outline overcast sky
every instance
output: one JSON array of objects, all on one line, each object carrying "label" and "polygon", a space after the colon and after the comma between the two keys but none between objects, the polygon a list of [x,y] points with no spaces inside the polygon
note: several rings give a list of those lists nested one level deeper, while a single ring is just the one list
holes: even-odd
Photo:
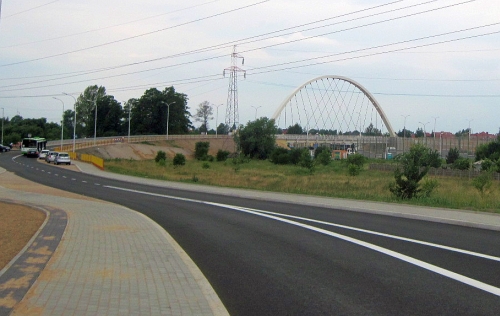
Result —
[{"label": "overcast sky", "polygon": [[[231,65],[232,45],[237,44],[237,50],[245,59],[246,79],[238,78],[240,122],[244,124],[257,116],[271,117],[280,104],[294,89],[310,79],[324,75],[336,75],[348,77],[360,83],[372,93],[381,105],[394,129],[402,131],[405,115],[407,128],[413,131],[426,125],[426,130],[448,131],[454,132],[471,127],[473,132],[498,133],[500,126],[500,7],[498,0],[439,0],[435,1],[415,0],[400,1],[392,0],[268,0],[187,0],[183,1],[157,0],[126,1],[68,0],[4,0],[1,4],[0,37],[0,108],[5,108],[5,117],[46,118],[50,121],[61,121],[62,103],[52,97],[62,99],[67,110],[75,101],[61,92],[78,96],[89,85],[101,85],[120,102],[139,97],[150,87],[161,89],[173,85],[178,92],[187,94],[191,113],[204,100],[219,106],[218,123],[224,122],[229,77],[222,77],[223,70]],[[215,118],[209,126],[215,127]]]}]

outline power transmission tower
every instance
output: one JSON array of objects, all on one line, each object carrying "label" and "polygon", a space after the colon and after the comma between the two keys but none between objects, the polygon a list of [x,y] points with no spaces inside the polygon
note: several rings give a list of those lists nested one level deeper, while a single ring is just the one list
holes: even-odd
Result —
[{"label": "power transmission tower", "polygon": [[243,72],[246,79],[246,71],[238,67],[237,64],[238,58],[242,58],[242,66],[244,63],[244,58],[236,52],[236,44],[233,48],[233,52],[231,56],[231,67],[224,69],[223,75],[225,76],[227,70],[230,74],[226,111],[225,125],[229,128],[229,131],[233,131],[238,128],[239,124],[239,120],[238,99],[237,77],[239,72]]}]

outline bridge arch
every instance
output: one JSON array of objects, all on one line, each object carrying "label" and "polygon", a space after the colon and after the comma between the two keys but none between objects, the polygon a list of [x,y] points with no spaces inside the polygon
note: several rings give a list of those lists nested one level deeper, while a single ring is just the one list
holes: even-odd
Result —
[{"label": "bridge arch", "polygon": [[[361,121],[361,115],[362,108],[366,113],[369,108],[365,105],[369,102],[377,112],[391,137],[397,136],[390,123],[381,106],[372,94],[364,87],[359,83],[347,77],[332,75],[325,75],[310,80],[295,89],[281,104],[272,117],[276,121],[288,105],[289,107],[292,99],[302,97],[301,92],[305,90],[310,98],[308,91],[315,90],[319,92],[313,96],[317,104],[321,103],[325,106],[339,106],[339,111],[325,108],[323,109],[312,110],[312,114],[321,117],[324,121],[326,116],[331,115],[335,116],[335,120],[340,121],[340,119],[349,120],[351,124],[345,124],[346,127],[355,125],[354,120]],[[306,107],[307,102],[303,102],[302,106],[304,107],[303,111],[305,112],[307,125],[311,123]],[[350,112],[347,108],[352,102],[356,108]],[[366,121],[368,114],[365,113],[364,120]],[[359,96],[362,92],[363,96],[360,101]],[[360,102],[366,104],[360,106]],[[357,110],[361,111],[359,112],[352,112]],[[358,118],[354,115],[358,113]],[[359,128],[361,133],[363,128]],[[360,121],[358,127],[362,124]]]}]

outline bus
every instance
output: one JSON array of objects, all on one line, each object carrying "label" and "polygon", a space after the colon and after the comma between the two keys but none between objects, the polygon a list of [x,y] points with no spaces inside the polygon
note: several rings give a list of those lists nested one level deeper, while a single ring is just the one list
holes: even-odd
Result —
[{"label": "bus", "polygon": [[29,150],[35,150],[37,154],[41,151],[41,150],[46,149],[47,141],[45,138],[35,137],[31,137],[29,138],[25,138],[22,140],[21,147],[21,151],[23,155],[27,155]]}]

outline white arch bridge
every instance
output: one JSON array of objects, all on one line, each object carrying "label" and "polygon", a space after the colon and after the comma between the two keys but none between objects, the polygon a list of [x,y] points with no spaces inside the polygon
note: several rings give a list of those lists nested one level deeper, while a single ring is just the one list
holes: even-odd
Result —
[{"label": "white arch bridge", "polygon": [[345,146],[354,146],[357,151],[369,157],[386,157],[387,153],[392,151],[396,154],[397,141],[395,133],[382,108],[373,95],[359,83],[349,78],[341,76],[328,75],[315,78],[306,82],[293,91],[282,103],[271,118],[275,120],[277,126],[287,132],[278,135],[278,139],[286,140],[290,146],[311,146],[332,145],[332,148],[345,148]]},{"label": "white arch bridge", "polygon": [[297,124],[301,127],[305,134],[312,130],[314,134],[331,135],[355,135],[380,136],[384,134],[395,137],[395,133],[381,106],[370,92],[359,83],[346,77],[329,75],[315,78],[303,84],[293,91],[283,102],[272,117],[279,128],[286,129]]}]

